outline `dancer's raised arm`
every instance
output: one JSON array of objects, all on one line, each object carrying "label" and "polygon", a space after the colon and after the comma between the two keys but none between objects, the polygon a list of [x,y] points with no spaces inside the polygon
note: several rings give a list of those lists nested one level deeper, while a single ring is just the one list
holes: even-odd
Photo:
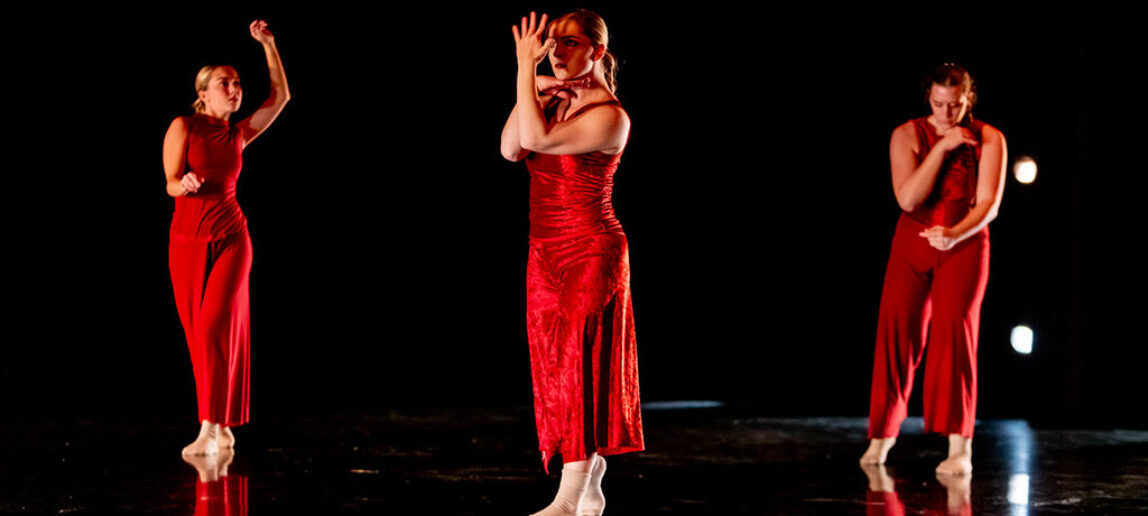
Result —
[{"label": "dancer's raised arm", "polygon": [[291,98],[284,69],[275,42],[274,36],[268,28],[267,22],[262,20],[255,20],[249,27],[252,37],[262,45],[266,56],[270,81],[270,94],[268,98],[251,116],[236,125],[242,130],[243,145],[246,146],[270,126]]}]

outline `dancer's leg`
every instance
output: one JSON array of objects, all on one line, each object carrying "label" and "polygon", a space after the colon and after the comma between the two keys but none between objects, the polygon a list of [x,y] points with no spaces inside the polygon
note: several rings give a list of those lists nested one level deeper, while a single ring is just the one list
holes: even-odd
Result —
[{"label": "dancer's leg", "polygon": [[902,215],[894,237],[887,266],[882,293],[874,358],[869,427],[870,446],[861,459],[862,464],[882,464],[894,443],[902,422],[907,414],[907,407],[915,372],[924,350],[926,321],[930,318],[929,288],[932,280],[930,268],[934,254],[923,239],[917,235],[922,226]]},{"label": "dancer's leg", "polygon": [[252,261],[252,247],[246,232],[212,243],[213,263],[205,285],[201,311],[202,319],[199,334],[205,348],[207,419],[228,426],[244,424],[248,421],[250,332],[249,299],[249,277]]},{"label": "dancer's leg", "polygon": [[945,254],[937,269],[933,289],[934,311],[930,332],[930,344],[925,366],[924,400],[926,430],[949,436],[949,457],[937,469],[938,473],[959,475],[971,472],[971,440],[974,428],[977,396],[977,374],[976,359],[980,309],[988,277],[988,235],[983,233],[972,237]]}]

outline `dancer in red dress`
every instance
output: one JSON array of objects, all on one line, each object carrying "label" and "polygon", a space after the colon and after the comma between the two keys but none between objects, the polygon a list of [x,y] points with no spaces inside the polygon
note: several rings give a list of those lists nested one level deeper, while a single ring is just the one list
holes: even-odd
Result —
[{"label": "dancer in red dress", "polygon": [[235,437],[229,428],[248,422],[249,344],[249,312],[248,279],[253,257],[245,217],[235,198],[236,183],[241,169],[243,149],[273,122],[290,98],[286,79],[273,36],[262,19],[250,24],[251,36],[264,47],[270,74],[271,96],[250,117],[231,126],[229,119],[242,102],[242,90],[236,70],[228,66],[207,66],[199,71],[195,83],[198,96],[194,115],[174,119],[165,136],[163,153],[168,195],[175,197],[175,209],[170,230],[169,265],[177,307],[188,344],[195,377],[200,428],[198,438],[182,451],[187,455],[211,454],[234,447]]},{"label": "dancer in red dress", "polygon": [[972,78],[964,68],[946,62],[931,73],[926,84],[932,115],[904,123],[893,132],[890,147],[892,182],[896,198],[903,211],[896,229],[885,277],[879,316],[872,389],[869,435],[872,442],[860,461],[864,464],[883,464],[907,413],[907,404],[916,370],[928,344],[924,381],[925,430],[949,436],[949,457],[937,466],[937,474],[959,475],[971,472],[971,449],[976,403],[976,355],[980,308],[988,277],[989,243],[988,223],[996,217],[1002,196],[1007,149],[1003,133],[968,114],[976,99]]},{"label": "dancer in red dress", "polygon": [[[537,429],[544,468],[553,456],[561,455],[564,465],[559,491],[552,504],[537,514],[548,515],[602,514],[605,502],[600,484],[606,468],[604,456],[644,449],[638,387],[636,350],[630,299],[627,241],[611,205],[612,179],[629,134],[629,118],[614,95],[614,57],[608,52],[605,22],[595,13],[582,10],[558,18],[547,27],[545,14],[538,21],[534,13],[513,28],[519,61],[516,104],[502,133],[502,153],[509,161],[525,160],[530,174],[530,247],[527,270],[527,320]],[[537,78],[536,65],[548,54],[556,76]],[[539,96],[539,89],[555,94]]]}]

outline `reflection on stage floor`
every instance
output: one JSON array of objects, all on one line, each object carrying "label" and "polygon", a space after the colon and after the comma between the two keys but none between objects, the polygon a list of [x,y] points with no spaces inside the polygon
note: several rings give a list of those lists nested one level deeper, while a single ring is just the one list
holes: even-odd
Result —
[{"label": "reflection on stage floor", "polygon": [[[178,515],[343,514],[528,514],[546,505],[557,486],[557,475],[544,476],[536,451],[529,408],[494,410],[410,411],[376,415],[349,414],[256,418],[255,423],[239,430],[236,453],[184,462],[178,453],[197,429],[192,422],[158,418],[117,421],[30,422],[0,427],[0,514],[135,514]],[[1036,430],[1021,420],[981,420],[974,441],[974,474],[963,478],[938,477],[932,472],[947,447],[943,437],[921,434],[921,419],[909,419],[886,467],[861,468],[857,461],[865,447],[866,421],[861,418],[760,418],[749,408],[720,407],[715,404],[650,404],[644,416],[648,451],[613,458],[604,485],[610,514],[1028,514],[1120,514],[1148,511],[1148,431]]]}]

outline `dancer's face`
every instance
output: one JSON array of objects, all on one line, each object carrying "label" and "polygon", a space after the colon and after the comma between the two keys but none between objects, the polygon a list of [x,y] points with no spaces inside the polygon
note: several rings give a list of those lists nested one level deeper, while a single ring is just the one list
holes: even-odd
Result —
[{"label": "dancer's face", "polygon": [[933,84],[930,89],[929,102],[933,115],[934,121],[941,126],[954,126],[960,123],[968,111],[970,105],[968,92],[964,91],[963,87],[959,85],[951,86],[944,86]]},{"label": "dancer's face", "polygon": [[234,113],[239,109],[242,99],[242,89],[239,77],[234,68],[227,66],[222,66],[213,70],[207,89],[199,92],[200,99],[204,101],[206,109],[209,113]]},{"label": "dancer's face", "polygon": [[586,35],[584,29],[576,21],[568,18],[552,23],[548,35],[556,40],[556,45],[549,51],[549,59],[556,78],[562,80],[583,76],[591,71],[596,61],[602,57],[601,47],[594,45]]}]

